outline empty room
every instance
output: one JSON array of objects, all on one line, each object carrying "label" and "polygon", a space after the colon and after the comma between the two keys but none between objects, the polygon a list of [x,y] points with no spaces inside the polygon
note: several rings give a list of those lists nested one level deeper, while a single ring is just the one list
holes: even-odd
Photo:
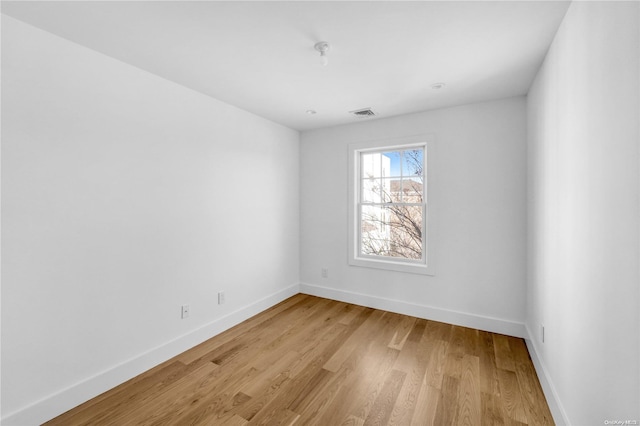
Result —
[{"label": "empty room", "polygon": [[3,426],[62,425],[640,425],[640,1],[1,1],[1,259],[0,422]]}]

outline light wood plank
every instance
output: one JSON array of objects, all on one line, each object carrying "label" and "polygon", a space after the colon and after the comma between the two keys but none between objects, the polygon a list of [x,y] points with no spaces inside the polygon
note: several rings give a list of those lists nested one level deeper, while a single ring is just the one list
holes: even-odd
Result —
[{"label": "light wood plank", "polygon": [[406,376],[406,373],[396,370],[392,370],[384,383],[383,387],[367,417],[365,419],[364,426],[379,426],[386,425],[391,415],[397,398]]},{"label": "light wood plank", "polygon": [[479,358],[475,356],[465,354],[462,363],[462,373],[460,383],[458,398],[458,408],[457,425],[470,426],[481,424],[481,401],[479,387]]},{"label": "light wood plank", "polygon": [[360,312],[366,308],[357,305],[349,304],[345,304],[344,309],[346,314],[340,318],[340,323],[346,325],[350,325],[351,321],[358,316]]},{"label": "light wood plank", "polygon": [[526,418],[529,425],[547,425],[553,423],[552,416],[547,404],[541,404],[540,401],[546,401],[537,377],[534,371],[531,363],[519,362],[516,365],[516,376],[524,405]]},{"label": "light wood plank", "polygon": [[407,375],[403,386],[398,397],[391,417],[389,420],[389,425],[405,425],[410,424],[419,396],[422,386],[425,381],[428,364],[433,346],[431,341],[423,337],[427,322],[426,320],[417,320],[406,342],[405,350],[402,351],[396,361],[394,369],[404,371]]},{"label": "light wood plank", "polygon": [[402,350],[403,347],[411,331],[416,320],[416,318],[410,317],[403,317],[392,338],[388,346],[393,349]]},{"label": "light wood plank", "polygon": [[353,416],[349,416],[342,424],[341,426],[363,426],[365,422],[363,419]]},{"label": "light wood plank", "polygon": [[508,337],[503,335],[493,334],[493,338],[495,355],[496,365],[498,369],[506,370],[510,371],[515,372],[515,366],[512,355]]},{"label": "light wood plank", "polygon": [[516,373],[511,371],[499,369],[498,372],[499,382],[503,404],[508,418],[519,422],[527,424],[527,419],[521,395]]},{"label": "light wood plank", "polygon": [[462,372],[462,360],[466,352],[466,333],[463,327],[453,327],[448,346],[445,367],[445,374],[455,378],[460,379]]},{"label": "light wood plank", "polygon": [[434,423],[437,425],[455,425],[457,422],[458,411],[459,383],[459,379],[451,376],[445,375],[443,379],[442,387],[439,401],[436,410]]},{"label": "light wood plank", "polygon": [[484,331],[479,331],[479,348],[480,370],[480,388],[481,392],[498,396],[500,391],[499,389],[495,353],[492,334]]},{"label": "light wood plank", "polygon": [[237,415],[233,415],[230,419],[227,420],[222,423],[225,426],[246,426],[249,422]]},{"label": "light wood plank", "polygon": [[433,341],[433,348],[430,357],[427,371],[428,385],[437,389],[441,389],[447,356],[448,348],[448,343],[441,340]]},{"label": "light wood plank", "polygon": [[416,406],[410,424],[417,426],[437,426],[435,423],[435,416],[440,396],[440,389],[429,386],[425,375],[417,400]]},{"label": "light wood plank", "polygon": [[325,369],[336,373],[340,367],[344,362],[356,349],[360,348],[364,345],[368,346],[371,340],[376,334],[378,331],[378,323],[384,314],[382,311],[375,310],[372,314],[368,321],[358,328],[356,332],[337,350],[324,366]]},{"label": "light wood plank", "polygon": [[504,426],[505,422],[503,412],[502,402],[498,396],[492,393],[481,392],[481,426]]}]

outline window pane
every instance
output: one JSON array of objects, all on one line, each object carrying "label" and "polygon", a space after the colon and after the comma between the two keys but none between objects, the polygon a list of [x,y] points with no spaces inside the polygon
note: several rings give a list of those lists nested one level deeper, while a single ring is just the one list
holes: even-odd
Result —
[{"label": "window pane", "polygon": [[381,153],[362,153],[361,156],[361,178],[380,177],[381,170],[380,165],[380,161]]},{"label": "window pane", "polygon": [[423,176],[424,153],[423,149],[412,149],[403,151],[403,176],[409,177],[412,176]]},{"label": "window pane", "polygon": [[401,190],[402,184],[399,179],[362,179],[361,190],[361,202],[366,203],[395,203],[402,202],[402,194]]},{"label": "window pane", "polygon": [[362,206],[361,229],[361,250],[364,255],[385,255],[389,252],[391,231],[387,208],[380,206]]},{"label": "window pane", "polygon": [[403,196],[402,201],[405,203],[423,203],[423,178],[406,178],[402,180],[402,194]]},{"label": "window pane", "polygon": [[402,194],[403,188],[402,180],[397,178],[393,178],[388,180],[387,186],[389,189],[389,201],[396,203],[403,202],[403,198]]},{"label": "window pane", "polygon": [[415,206],[393,205],[391,206],[362,206],[361,229],[361,252],[365,255],[374,255],[418,260],[422,258],[422,240],[423,206]]},{"label": "window pane", "polygon": [[[403,151],[386,151],[388,152],[366,153],[361,153],[361,178],[380,177],[400,177],[404,173],[402,172],[403,166]],[[411,171],[415,175],[415,166]]]},{"label": "window pane", "polygon": [[390,196],[389,179],[378,179],[370,178],[368,179],[363,179],[361,189],[361,201],[367,203],[386,203],[390,201]]},{"label": "window pane", "polygon": [[381,161],[382,171],[382,177],[401,176],[401,163],[402,155],[401,151],[390,151],[388,152],[383,152]]},{"label": "window pane", "polygon": [[409,206],[397,205],[389,207],[390,235],[391,246],[389,256],[410,259],[422,259],[422,240],[423,218],[423,206]]}]

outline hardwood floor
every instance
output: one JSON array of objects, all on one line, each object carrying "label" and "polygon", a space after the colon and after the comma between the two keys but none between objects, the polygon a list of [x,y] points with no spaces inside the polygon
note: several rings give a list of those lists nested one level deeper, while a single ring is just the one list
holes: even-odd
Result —
[{"label": "hardwood floor", "polygon": [[553,421],[524,342],[520,339],[299,294],[182,354],[46,423],[50,425],[298,425],[552,425]]}]

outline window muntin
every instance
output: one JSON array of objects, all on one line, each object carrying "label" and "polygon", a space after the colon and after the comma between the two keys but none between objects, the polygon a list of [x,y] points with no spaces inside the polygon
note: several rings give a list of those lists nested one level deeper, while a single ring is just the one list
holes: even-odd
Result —
[{"label": "window muntin", "polygon": [[396,261],[426,264],[426,254],[424,242],[426,209],[425,184],[425,146],[409,146],[371,151],[359,151],[358,226],[357,244],[359,257],[385,259]]}]

